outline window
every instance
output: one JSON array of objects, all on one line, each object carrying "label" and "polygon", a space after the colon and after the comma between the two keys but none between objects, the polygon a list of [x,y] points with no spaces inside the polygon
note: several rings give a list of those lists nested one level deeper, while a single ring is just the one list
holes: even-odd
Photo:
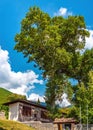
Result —
[{"label": "window", "polygon": [[25,106],[23,106],[22,115],[25,116],[31,116],[31,107]]},{"label": "window", "polygon": [[47,112],[43,111],[41,111],[41,118],[45,119],[49,118],[47,116]]}]

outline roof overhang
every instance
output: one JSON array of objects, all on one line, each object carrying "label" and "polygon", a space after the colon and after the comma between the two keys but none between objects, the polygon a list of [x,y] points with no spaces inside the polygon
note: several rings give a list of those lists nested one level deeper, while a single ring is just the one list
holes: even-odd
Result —
[{"label": "roof overhang", "polygon": [[36,103],[28,100],[17,99],[17,100],[12,101],[4,103],[3,105],[10,106],[8,105],[14,104],[19,102],[22,103],[30,105],[41,108],[46,109],[46,107],[42,105]]}]

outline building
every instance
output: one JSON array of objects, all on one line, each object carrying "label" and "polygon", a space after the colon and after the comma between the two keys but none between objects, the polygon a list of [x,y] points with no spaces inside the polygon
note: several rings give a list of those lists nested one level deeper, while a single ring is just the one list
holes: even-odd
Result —
[{"label": "building", "polygon": [[26,100],[22,100],[20,99],[18,100],[17,100],[5,103],[4,105],[9,106],[9,120],[13,120],[22,122],[29,121],[38,121],[45,122],[49,122],[49,118],[47,116],[47,112],[48,112],[46,108],[46,107],[31,101]]},{"label": "building", "polygon": [[74,130],[75,129],[75,125],[77,122],[75,119],[71,118],[58,118],[60,119],[56,118],[54,122],[54,124],[57,124],[58,126],[58,130]]}]

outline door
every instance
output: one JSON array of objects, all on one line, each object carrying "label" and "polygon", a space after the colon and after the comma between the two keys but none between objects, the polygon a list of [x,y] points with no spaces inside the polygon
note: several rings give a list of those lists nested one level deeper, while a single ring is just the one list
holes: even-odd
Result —
[{"label": "door", "polygon": [[71,130],[71,124],[65,124],[65,130]]}]

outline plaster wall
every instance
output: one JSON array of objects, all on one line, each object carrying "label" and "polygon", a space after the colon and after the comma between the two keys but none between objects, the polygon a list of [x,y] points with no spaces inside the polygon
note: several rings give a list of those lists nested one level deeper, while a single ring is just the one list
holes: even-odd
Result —
[{"label": "plaster wall", "polygon": [[9,105],[9,120],[11,120],[18,121],[18,117],[19,113],[18,114],[19,110],[19,103],[16,103]]}]

